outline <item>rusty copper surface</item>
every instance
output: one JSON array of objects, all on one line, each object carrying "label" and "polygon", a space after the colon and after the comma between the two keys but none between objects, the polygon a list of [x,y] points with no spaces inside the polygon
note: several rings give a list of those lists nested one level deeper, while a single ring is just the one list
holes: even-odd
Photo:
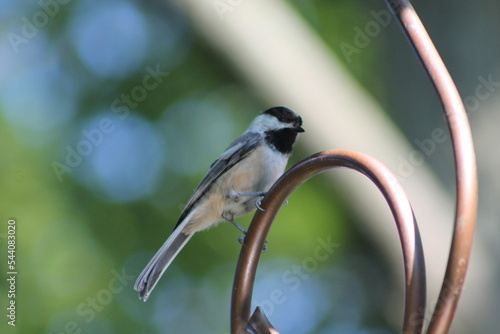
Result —
[{"label": "rusty copper surface", "polygon": [[462,101],[451,77],[418,16],[409,2],[405,0],[386,0],[407,36],[409,41],[427,72],[441,100],[450,132],[455,159],[456,179],[456,206],[453,236],[445,275],[440,293],[432,319],[428,329],[428,333],[442,334],[448,332],[461,294],[469,261],[474,233],[477,211],[478,190],[477,179],[476,161],[469,121]]},{"label": "rusty copper surface", "polygon": [[256,309],[253,314],[248,323],[246,328],[246,332],[250,334],[279,334],[277,330],[273,327],[260,307],[256,307]]},{"label": "rusty copper surface", "polygon": [[[405,333],[421,333],[425,311],[426,285],[423,251],[417,225],[411,207],[401,186],[394,175],[378,161],[365,154],[357,152],[344,150],[329,150],[312,156],[298,163],[289,170],[275,183],[266,196],[261,205],[266,211],[258,211],[251,222],[246,239],[241,251],[237,267],[233,288],[231,312],[231,333],[237,334],[245,333],[245,328],[249,319],[253,286],[257,267],[263,245],[275,216],[286,199],[296,188],[316,174],[335,168],[343,167],[355,170],[367,176],[379,189],[387,201],[396,223],[402,246],[405,276],[405,315],[403,326]],[[292,228],[306,228],[304,225]]]}]

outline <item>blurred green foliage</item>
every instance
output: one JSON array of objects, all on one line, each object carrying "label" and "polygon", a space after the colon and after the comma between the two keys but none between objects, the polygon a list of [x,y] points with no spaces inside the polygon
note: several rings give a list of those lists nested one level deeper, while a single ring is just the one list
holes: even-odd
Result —
[{"label": "blurred green foliage", "polygon": [[[240,134],[259,111],[269,107],[228,63],[201,39],[182,12],[168,1],[75,1],[59,6],[45,22],[42,13],[50,10],[35,2],[22,1],[14,2],[0,1],[3,38],[0,42],[2,58],[0,104],[0,175],[1,305],[4,314],[8,301],[5,293],[6,221],[12,217],[17,223],[17,327],[8,326],[2,313],[1,333],[229,333],[229,303],[234,271],[239,252],[238,231],[227,223],[196,235],[175,261],[146,304],[139,301],[133,288],[136,276],[168,236],[191,193],[212,161]],[[339,190],[333,190],[318,176],[297,190],[280,213],[268,238],[270,251],[263,255],[256,285],[256,301],[262,301],[271,322],[284,333],[393,333],[383,313],[390,283],[384,263],[369,242],[357,231]],[[374,97],[383,102],[388,98],[388,85],[379,84],[383,68],[377,65],[385,55],[385,34],[381,34],[351,63],[337,46],[354,38],[354,29],[373,19],[369,11],[385,9],[381,1],[289,1]],[[315,249],[323,243],[318,238],[339,244],[331,255],[322,261],[314,257]],[[165,74],[154,88],[148,89],[144,79],[157,67]],[[316,152],[305,152],[299,143],[290,164]],[[105,134],[96,132],[103,120],[109,121],[113,130]],[[80,160],[70,153],[74,166],[68,164],[69,149],[80,154]],[[274,290],[282,291],[277,301],[269,303]],[[239,220],[246,227],[251,219],[250,215]],[[154,84],[154,75],[147,83]]]}]

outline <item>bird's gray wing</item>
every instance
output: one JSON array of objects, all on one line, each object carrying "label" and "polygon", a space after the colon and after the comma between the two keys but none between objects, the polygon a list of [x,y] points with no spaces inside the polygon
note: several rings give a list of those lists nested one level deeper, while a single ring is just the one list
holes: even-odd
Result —
[{"label": "bird's gray wing", "polygon": [[261,134],[254,132],[247,132],[231,143],[222,155],[218,159],[213,162],[208,171],[192,195],[180,217],[174,229],[181,223],[190,212],[194,205],[206,194],[221,175],[230,169],[254,150],[260,142],[262,138]]},{"label": "bird's gray wing", "polygon": [[194,234],[188,234],[180,228],[176,228],[186,219],[188,220],[194,206],[210,189],[221,175],[235,165],[254,150],[261,140],[262,135],[254,132],[247,132],[233,142],[226,150],[211,166],[207,173],[194,192],[179,219],[174,230],[171,235],[140,274],[133,288],[138,291],[140,298],[146,301],[154,288],[165,271],[179,252]]}]

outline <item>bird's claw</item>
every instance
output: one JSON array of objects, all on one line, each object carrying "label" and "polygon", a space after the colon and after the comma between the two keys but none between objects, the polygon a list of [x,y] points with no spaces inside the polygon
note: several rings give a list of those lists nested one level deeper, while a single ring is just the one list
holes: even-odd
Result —
[{"label": "bird's claw", "polygon": [[[261,197],[260,198],[256,200],[255,205],[257,209],[263,212],[267,211],[261,206],[263,198],[265,197],[263,196]],[[287,200],[285,200],[285,206],[288,207],[289,205],[289,201]]]},{"label": "bird's claw", "polygon": [[260,198],[256,200],[255,205],[257,209],[263,212],[266,211],[266,210],[261,207],[262,201],[264,197],[263,195],[261,198],[260,196]]},{"label": "bird's claw", "polygon": [[[238,242],[243,245],[244,245],[245,240],[246,236],[247,235],[243,235],[238,238]],[[268,252],[267,251],[267,246],[264,244],[262,248],[262,253]],[[267,240],[264,242],[267,243]]]}]

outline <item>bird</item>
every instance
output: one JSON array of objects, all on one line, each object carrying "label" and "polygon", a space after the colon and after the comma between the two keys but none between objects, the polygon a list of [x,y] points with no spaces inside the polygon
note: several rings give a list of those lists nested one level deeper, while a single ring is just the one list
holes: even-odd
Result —
[{"label": "bird", "polygon": [[[297,113],[283,106],[276,106],[261,112],[252,122],[247,130],[238,138],[231,143],[228,147],[212,164],[184,208],[172,233],[139,275],[133,288],[139,293],[139,299],[146,301],[163,274],[180,251],[196,232],[206,229],[224,221],[230,222],[246,235],[246,230],[237,223],[235,219],[250,213],[257,209],[265,210],[260,207],[262,198],[279,177],[283,174],[298,135],[305,131],[302,127],[302,119]],[[241,237],[239,241],[243,243]]]}]

